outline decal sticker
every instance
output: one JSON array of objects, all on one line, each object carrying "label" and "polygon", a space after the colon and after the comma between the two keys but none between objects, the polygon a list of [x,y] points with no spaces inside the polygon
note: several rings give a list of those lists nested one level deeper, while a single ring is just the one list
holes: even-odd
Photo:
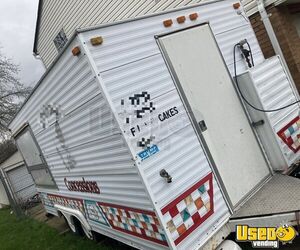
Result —
[{"label": "decal sticker", "polygon": [[[118,115],[121,122],[122,120],[122,129],[134,153],[139,159],[144,160],[166,148],[162,145],[168,144],[169,137],[190,124],[190,121],[180,99],[176,94],[176,90],[175,89],[167,93],[160,95],[158,92],[154,94],[146,91],[139,92],[125,96],[119,99],[121,105],[118,105]],[[160,149],[156,146],[159,145]]]},{"label": "decal sticker", "polygon": [[102,210],[105,214],[112,228],[119,231],[141,238],[167,246],[167,242],[164,233],[163,229],[160,224],[154,212],[146,211],[138,209],[130,208],[117,205],[98,202],[98,204]]},{"label": "decal sticker", "polygon": [[177,245],[205,221],[214,213],[213,188],[212,173],[211,173],[193,186],[161,210],[168,229],[174,241],[175,245]]},{"label": "decal sticker", "polygon": [[148,148],[145,150],[139,153],[138,154],[138,155],[142,161],[157,153],[158,151],[159,153],[159,149],[157,145],[153,145],[152,147]]},{"label": "decal sticker", "polygon": [[42,204],[45,206],[53,208],[54,206],[54,205],[48,197],[49,196],[45,193],[39,193],[39,195],[41,199]]},{"label": "decal sticker", "polygon": [[104,213],[103,213],[101,209],[97,204],[97,202],[88,200],[84,200],[85,204],[86,212],[88,219],[106,226],[110,226],[109,225]]},{"label": "decal sticker", "polygon": [[277,134],[288,147],[295,153],[296,153],[299,151],[300,147],[300,118],[298,117],[296,117],[279,131]]},{"label": "decal sticker", "polygon": [[67,207],[78,210],[84,214],[85,216],[85,213],[83,201],[82,199],[70,198],[65,197],[57,195],[49,194],[48,195],[47,194],[48,198],[53,204],[55,204]]},{"label": "decal sticker", "polygon": [[82,180],[75,181],[71,180],[71,181],[64,178],[64,182],[69,191],[82,192],[87,193],[91,193],[100,194],[100,189],[96,181],[86,181],[82,176]]}]

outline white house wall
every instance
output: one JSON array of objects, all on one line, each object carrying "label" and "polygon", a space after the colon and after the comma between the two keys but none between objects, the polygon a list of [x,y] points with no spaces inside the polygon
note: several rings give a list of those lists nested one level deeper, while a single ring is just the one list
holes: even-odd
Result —
[{"label": "white house wall", "polygon": [[[250,16],[258,12],[257,1],[258,0],[242,0],[242,3],[244,7],[245,11],[247,14],[247,16]],[[284,2],[284,0],[283,1],[273,0],[264,0],[263,2],[266,7],[274,3],[276,4],[282,2]]]}]

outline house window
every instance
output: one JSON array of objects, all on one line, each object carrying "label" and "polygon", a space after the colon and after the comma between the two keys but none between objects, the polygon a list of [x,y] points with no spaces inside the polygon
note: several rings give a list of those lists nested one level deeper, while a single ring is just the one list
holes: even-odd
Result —
[{"label": "house window", "polygon": [[54,43],[59,53],[61,51],[67,42],[68,40],[66,35],[63,29],[61,29],[61,30],[55,38],[54,41]]},{"label": "house window", "polygon": [[31,174],[37,186],[46,187],[57,187],[51,175],[47,165],[43,158],[42,154],[35,140],[32,132],[30,127],[26,127],[22,132],[15,137],[15,139],[18,149],[23,157],[24,160],[27,166],[28,170]]}]

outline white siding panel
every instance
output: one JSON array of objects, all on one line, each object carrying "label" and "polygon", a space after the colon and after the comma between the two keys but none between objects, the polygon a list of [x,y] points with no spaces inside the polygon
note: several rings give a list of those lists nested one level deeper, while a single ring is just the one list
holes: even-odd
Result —
[{"label": "white siding panel", "polygon": [[[102,94],[84,53],[77,57],[72,56],[71,49],[78,43],[76,38],[51,70],[44,78],[31,97],[23,107],[10,126],[14,132],[26,122],[29,122],[35,136],[53,176],[59,188],[59,191],[47,190],[47,192],[59,194],[68,197],[81,197],[98,200],[115,204],[119,204],[148,210],[152,210],[151,204],[135,167],[130,153],[117,127],[110,109]],[[69,180],[79,180],[83,177],[87,180],[97,181],[99,187],[102,191],[100,195],[68,191],[64,181],[65,176]],[[42,127],[40,114],[47,105],[59,106],[62,116],[57,122],[54,114],[47,119],[46,126]]]},{"label": "white siding panel", "polygon": [[[108,27],[100,28],[97,32],[93,31],[83,33],[85,42],[88,44],[99,71],[102,72],[117,67],[121,66],[129,62],[134,62],[146,57],[154,56],[160,52],[154,40],[154,36],[189,26],[205,22],[209,22],[225,60],[228,66],[233,64],[233,46],[241,40],[247,38],[252,47],[252,51],[255,56],[255,63],[262,62],[264,58],[252,28],[250,22],[243,17],[237,15],[230,2],[221,2],[218,4],[211,4],[197,7],[192,10],[186,10],[174,13],[167,14],[153,18],[136,21],[131,22]],[[193,22],[187,20],[185,24],[180,25],[176,23],[175,18],[180,15],[187,15],[193,12],[199,12],[199,20]],[[104,43],[100,46],[95,47],[91,46],[89,41],[91,37],[100,35],[104,38]],[[171,28],[166,28],[162,25],[162,21],[171,18],[175,21]],[[242,58],[239,54],[236,59],[241,62]],[[240,63],[238,67],[245,65]]]},{"label": "white siding panel", "polygon": [[[262,66],[255,68],[251,71],[256,89],[261,99],[262,104],[264,109],[274,109],[282,107],[294,102],[298,99],[296,95],[291,87],[291,84],[287,78],[286,74],[283,69],[282,64],[277,56],[272,58],[267,60]],[[294,118],[299,116],[299,105],[294,105],[290,107],[277,112],[267,113],[267,116],[274,131],[276,133],[281,129],[291,122]],[[299,153],[295,153],[291,151],[285,143],[278,137],[278,140],[284,155],[290,165],[300,158]]]},{"label": "white siding panel", "polygon": [[[144,89],[148,89],[153,99],[159,96],[163,93],[165,93],[175,89],[175,87],[171,79],[165,63],[160,54],[158,54],[151,57],[125,65],[103,73],[102,76],[105,82],[110,83],[106,85],[110,94],[113,98],[112,100],[116,106],[117,110],[120,112],[121,106],[120,99],[127,97],[133,93],[138,93],[144,91]],[[158,90],[157,86],[161,86]],[[128,86],[125,88],[122,86]]]},{"label": "white siding panel", "polygon": [[[47,67],[49,66],[57,55],[57,51],[53,43],[53,41],[61,28],[64,28],[68,38],[70,38],[73,33],[77,28],[94,26],[99,24],[123,20],[174,9],[186,6],[191,6],[203,2],[208,2],[210,1],[192,0],[172,0],[150,1],[146,0],[142,1],[133,0],[129,1],[122,0],[114,1],[95,1],[97,0],[87,1],[80,0],[72,1],[52,1],[46,0],[43,8],[43,12],[41,22],[38,46],[38,50],[44,61]],[[227,9],[222,8],[222,4],[215,5],[217,6],[211,5],[201,13],[200,18],[202,20],[207,21],[208,17],[213,16],[215,17],[214,21],[219,27],[219,31],[215,30],[217,34],[229,25],[233,28],[236,25],[241,25],[244,18],[241,16],[240,20],[235,19],[235,22],[226,18],[228,17],[227,13],[230,12],[234,13],[233,9]]]},{"label": "white siding panel", "polygon": [[[52,74],[48,74],[41,85],[37,87],[34,94],[23,107],[21,112],[19,113],[11,124],[12,129],[16,130],[20,123],[24,123],[27,121],[31,121],[33,131],[37,134],[43,129],[40,123],[40,113],[46,106],[51,105],[61,107],[61,110],[64,116],[73,110],[82,105],[88,100],[99,93],[99,89],[89,68],[86,58],[82,55],[79,57],[74,57],[69,49],[61,59],[56,64],[52,70]],[[75,40],[70,47],[71,49],[78,42]],[[51,125],[51,120],[46,124],[47,125]]]},{"label": "white siding panel", "polygon": [[[118,131],[112,115],[101,93],[96,96],[80,107],[65,116],[60,120],[59,125],[65,141],[65,145],[69,148],[87,143],[87,142],[102,139],[117,133]],[[56,127],[54,122],[48,127],[37,134],[37,139],[42,146],[43,144],[44,154],[47,155],[51,154],[57,151],[57,146],[60,142],[55,131]]]}]

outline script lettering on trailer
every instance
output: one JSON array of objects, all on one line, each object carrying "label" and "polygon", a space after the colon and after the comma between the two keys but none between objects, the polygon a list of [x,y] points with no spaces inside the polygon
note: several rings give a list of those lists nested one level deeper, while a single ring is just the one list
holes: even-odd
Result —
[{"label": "script lettering on trailer", "polygon": [[65,184],[69,191],[82,192],[87,193],[91,193],[100,194],[100,189],[98,186],[96,181],[87,181],[83,178],[82,177],[82,181],[68,181],[67,178],[64,178],[64,180]]}]

